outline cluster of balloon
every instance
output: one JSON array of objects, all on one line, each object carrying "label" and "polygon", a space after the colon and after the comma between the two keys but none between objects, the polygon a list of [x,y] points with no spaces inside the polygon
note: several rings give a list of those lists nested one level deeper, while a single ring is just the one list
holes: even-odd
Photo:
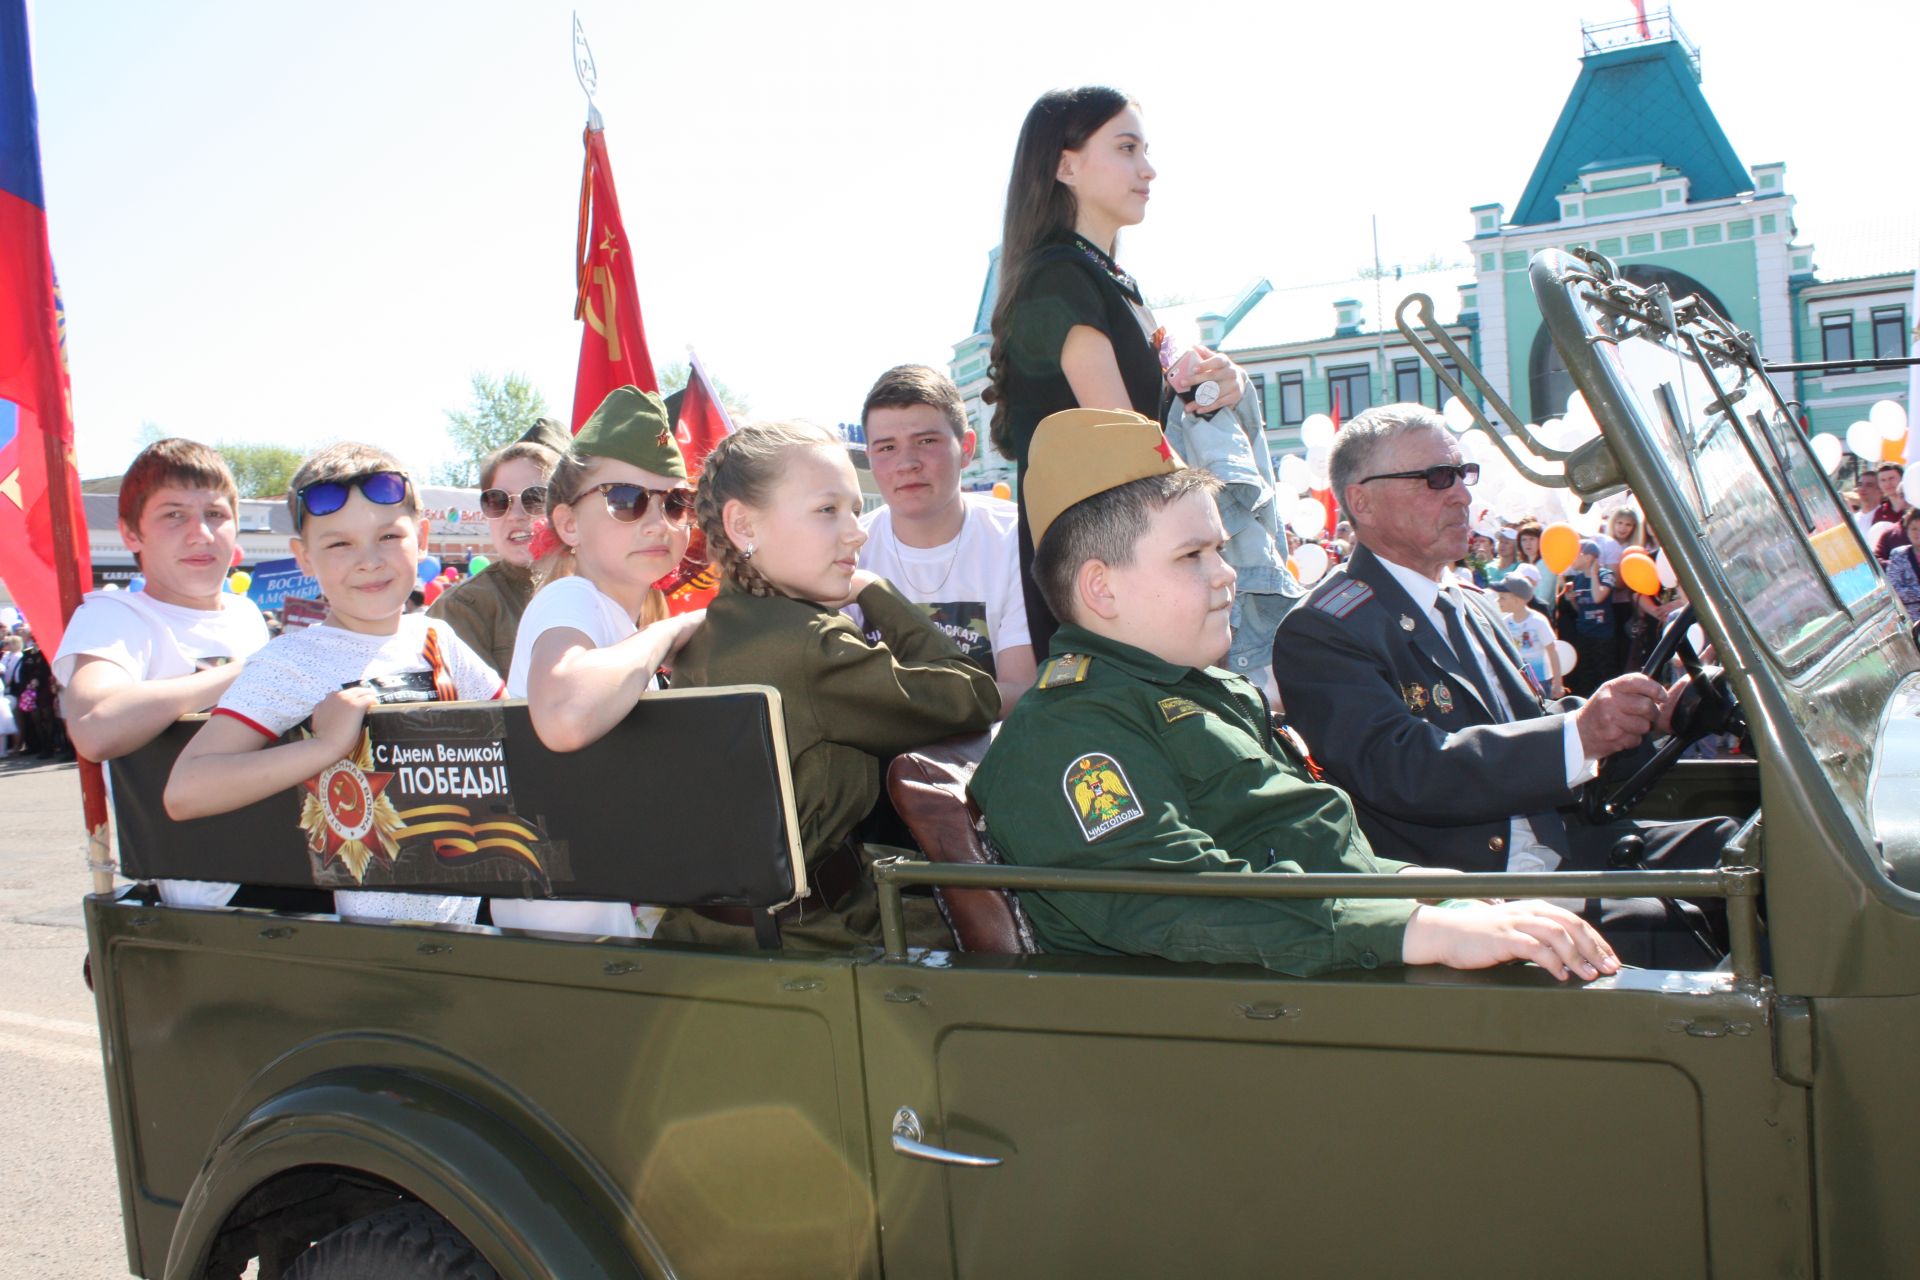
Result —
[{"label": "cluster of balloon", "polygon": [[249,572],[242,570],[236,570],[231,573],[226,581],[227,589],[236,595],[244,595],[248,592],[252,580]]},{"label": "cluster of balloon", "polygon": [[477,574],[485,570],[491,563],[490,559],[483,555],[475,555],[469,560],[468,569],[469,574]]},{"label": "cluster of balloon", "polygon": [[1005,500],[1010,500],[1012,496],[1011,486],[1004,481],[994,483],[991,490],[993,497]]},{"label": "cluster of balloon", "polygon": [[423,586],[431,582],[440,576],[443,568],[442,563],[436,556],[424,556],[417,565],[417,576]]},{"label": "cluster of balloon", "polygon": [[1554,522],[1542,531],[1540,542],[1540,557],[1550,573],[1557,574],[1565,573],[1579,555],[1580,535],[1573,526],[1564,522]]},{"label": "cluster of balloon", "polygon": [[1845,438],[1847,450],[1868,463],[1905,462],[1905,443],[1908,433],[1908,417],[1905,409],[1898,401],[1882,400],[1873,405],[1867,418],[1853,423],[1846,429]]}]

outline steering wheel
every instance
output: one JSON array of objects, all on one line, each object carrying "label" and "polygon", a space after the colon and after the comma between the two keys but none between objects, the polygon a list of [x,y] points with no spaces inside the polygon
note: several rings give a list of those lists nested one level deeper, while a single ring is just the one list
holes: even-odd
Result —
[{"label": "steering wheel", "polygon": [[1591,823],[1600,824],[1626,816],[1692,744],[1711,734],[1730,733],[1745,738],[1746,724],[1735,699],[1725,670],[1716,663],[1705,663],[1687,635],[1696,615],[1690,604],[1671,619],[1642,665],[1641,672],[1661,682],[1673,657],[1679,657],[1690,680],[1673,708],[1670,733],[1653,747],[1620,752],[1606,760],[1597,777],[1583,789],[1581,800],[1582,815]]}]

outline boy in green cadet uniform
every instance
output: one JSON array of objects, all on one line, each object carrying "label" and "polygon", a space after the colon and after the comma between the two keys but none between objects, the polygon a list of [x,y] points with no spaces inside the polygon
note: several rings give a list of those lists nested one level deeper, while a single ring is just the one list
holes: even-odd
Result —
[{"label": "boy in green cadet uniform", "polygon": [[[1215,664],[1227,654],[1235,572],[1220,557],[1226,537],[1211,497],[1212,477],[1182,465],[1152,420],[1124,411],[1073,409],[1047,417],[1034,433],[1024,494],[1035,538],[1034,579],[1062,624],[1034,689],[1016,706],[976,774],[971,787],[996,845],[1013,864],[1120,870],[1359,873],[1422,869],[1373,855],[1345,793],[1322,781],[1298,738],[1274,733],[1261,692]],[[1143,954],[1188,961],[1256,963],[1298,976],[1351,967],[1437,963],[1465,969],[1531,960],[1558,977],[1593,979],[1620,967],[1607,942],[1578,916],[1545,902],[1423,904],[1391,899],[1276,900],[1030,891],[1022,897],[1046,950],[1094,954]]]}]

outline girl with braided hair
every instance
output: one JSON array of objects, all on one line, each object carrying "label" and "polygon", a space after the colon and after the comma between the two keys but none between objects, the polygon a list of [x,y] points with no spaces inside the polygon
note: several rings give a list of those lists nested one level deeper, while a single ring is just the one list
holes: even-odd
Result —
[{"label": "girl with braided hair", "polygon": [[[924,612],[856,562],[866,536],[859,524],[861,493],[844,445],[831,431],[807,424],[769,423],[746,426],[723,438],[704,462],[696,505],[697,518],[722,580],[718,594],[675,663],[676,685],[767,684],[780,690],[797,811],[811,894],[778,916],[786,946],[835,951],[878,942],[877,906],[865,849],[851,836],[879,799],[882,758],[955,735],[985,731],[999,713],[999,694],[992,678],[968,660]],[[744,909],[710,907],[669,911],[655,937],[751,947],[751,919]],[[909,932],[915,945],[951,947],[953,940],[928,899],[910,899]],[[840,610],[856,603],[877,643]]]}]

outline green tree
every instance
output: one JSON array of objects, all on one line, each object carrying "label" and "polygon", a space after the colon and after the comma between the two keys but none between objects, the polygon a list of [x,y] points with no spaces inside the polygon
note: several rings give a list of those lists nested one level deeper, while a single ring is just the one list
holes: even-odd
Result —
[{"label": "green tree", "polygon": [[487,372],[476,372],[472,378],[472,403],[466,411],[446,411],[448,434],[455,446],[458,457],[440,467],[435,476],[439,483],[464,487],[477,486],[481,464],[488,455],[524,434],[536,420],[549,412],[545,401],[526,376],[511,372],[497,379]]},{"label": "green tree", "polygon": [[290,481],[305,455],[298,449],[280,444],[220,442],[216,447],[227,462],[234,475],[240,496],[244,498],[267,498],[283,496],[287,491]]},{"label": "green tree", "polygon": [[[724,408],[737,425],[744,419],[750,408],[750,402],[745,396],[738,393],[723,381],[709,376]],[[659,371],[659,381],[663,397],[685,387],[692,375],[689,362],[672,362]]]}]

